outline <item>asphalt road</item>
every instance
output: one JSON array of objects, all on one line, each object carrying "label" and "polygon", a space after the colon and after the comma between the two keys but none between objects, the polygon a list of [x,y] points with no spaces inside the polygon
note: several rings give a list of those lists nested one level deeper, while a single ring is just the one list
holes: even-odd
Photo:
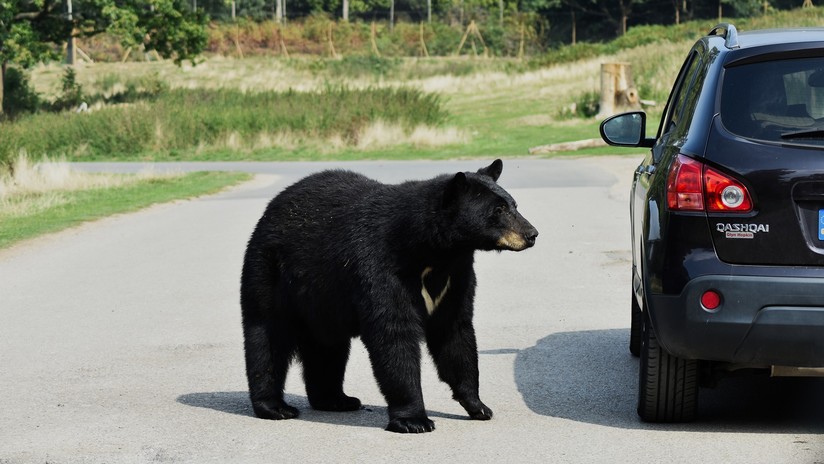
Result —
[{"label": "asphalt road", "polygon": [[[287,385],[287,400],[302,410],[299,419],[275,422],[254,419],[246,394],[238,290],[244,245],[269,198],[307,172],[342,165],[298,163],[159,165],[156,169],[242,169],[261,173],[253,182],[214,196],[153,207],[137,213],[114,217],[0,251],[0,463],[287,462],[389,462],[730,463],[824,463],[824,383],[816,379],[729,379],[718,389],[701,391],[700,421],[686,425],[650,425],[639,422],[635,412],[638,361],[628,353],[630,258],[627,212],[629,180],[639,157],[628,157],[506,161],[500,182],[518,200],[520,210],[541,232],[536,247],[521,253],[479,253],[475,264],[479,280],[475,323],[480,353],[481,397],[496,413],[488,423],[468,420],[426,358],[423,370],[424,399],[438,430],[421,436],[385,433],[386,410],[361,342],[354,343],[346,378],[346,393],[359,397],[366,408],[354,413],[315,412],[308,408],[298,366],[292,369]],[[469,160],[442,162],[358,162],[343,165],[389,183],[481,167],[483,162]],[[93,164],[83,169],[132,170],[142,166]]]}]

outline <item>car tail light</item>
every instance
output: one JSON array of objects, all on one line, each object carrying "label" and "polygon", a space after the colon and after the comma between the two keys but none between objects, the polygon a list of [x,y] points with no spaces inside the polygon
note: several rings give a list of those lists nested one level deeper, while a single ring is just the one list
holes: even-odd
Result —
[{"label": "car tail light", "polygon": [[707,210],[711,212],[749,212],[752,208],[752,202],[749,194],[746,188],[741,183],[730,177],[712,168],[705,167],[704,178],[705,182]]},{"label": "car tail light", "polygon": [[701,211],[704,209],[702,171],[703,164],[684,155],[679,155],[670,168],[667,185],[667,198],[668,206],[671,210],[686,211]]},{"label": "car tail light", "polygon": [[750,194],[744,185],[732,177],[725,174],[698,161],[684,155],[679,155],[670,168],[667,184],[667,202],[670,210],[683,211],[736,212],[746,212],[751,211],[753,205]]}]

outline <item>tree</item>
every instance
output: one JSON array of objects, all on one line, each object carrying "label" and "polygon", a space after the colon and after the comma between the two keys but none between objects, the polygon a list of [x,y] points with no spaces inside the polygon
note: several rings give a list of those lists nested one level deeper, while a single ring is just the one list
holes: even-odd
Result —
[{"label": "tree", "polygon": [[617,35],[625,34],[627,27],[627,22],[632,13],[633,6],[642,4],[648,2],[645,0],[549,0],[549,5],[558,7],[563,6],[573,11],[577,11],[589,16],[603,19],[613,27]]},{"label": "tree", "polygon": [[747,17],[755,15],[764,8],[764,0],[721,0],[721,3],[725,5],[730,5],[734,10],[736,16],[743,16]]},{"label": "tree", "polygon": [[0,113],[2,113],[5,73],[9,63],[26,68],[38,62],[56,59],[59,47],[72,37],[86,37],[105,32],[109,32],[121,38],[124,44],[132,46],[143,44],[146,48],[156,50],[161,56],[172,59],[179,64],[185,60],[192,60],[205,48],[207,41],[206,25],[207,17],[200,11],[190,11],[187,0],[73,0],[72,16],[70,20],[62,0],[0,0]]}]

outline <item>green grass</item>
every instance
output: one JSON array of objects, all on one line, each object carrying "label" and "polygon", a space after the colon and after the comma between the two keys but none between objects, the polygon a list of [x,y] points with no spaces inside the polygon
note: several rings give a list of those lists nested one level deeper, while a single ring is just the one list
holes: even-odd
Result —
[{"label": "green grass", "polygon": [[324,139],[335,135],[350,143],[368,123],[379,120],[410,128],[423,124],[440,125],[446,116],[438,96],[404,88],[377,88],[357,89],[329,86],[319,92],[245,92],[235,89],[176,89],[160,93],[153,101],[110,107],[84,114],[38,114],[0,125],[0,160],[10,160],[23,149],[31,156],[62,156],[72,160],[165,158],[195,158],[199,152],[212,153],[225,146],[232,149],[255,150],[261,139],[274,134],[295,134],[299,137]]},{"label": "green grass", "polygon": [[5,217],[0,220],[0,249],[8,247],[17,242],[68,228],[115,214],[135,211],[154,204],[213,193],[250,178],[250,174],[240,173],[212,172],[196,172],[177,177],[151,179],[127,186],[105,189],[96,189],[67,192],[62,194],[68,201],[47,209],[27,214]]}]

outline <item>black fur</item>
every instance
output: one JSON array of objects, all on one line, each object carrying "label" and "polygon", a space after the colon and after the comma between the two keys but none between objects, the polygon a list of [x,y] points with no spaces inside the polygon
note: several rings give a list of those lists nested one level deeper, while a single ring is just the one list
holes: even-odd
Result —
[{"label": "black fur", "polygon": [[[493,412],[481,402],[478,392],[478,358],[472,318],[476,282],[473,266],[474,250],[526,249],[534,244],[538,231],[518,213],[513,198],[496,183],[503,167],[500,159],[475,173],[445,175],[429,180],[386,185],[349,171],[327,171],[312,175],[287,188],[271,201],[248,242],[241,280],[241,297],[247,374],[253,410],[259,418],[286,419],[298,416],[298,410],[283,402],[283,389],[288,367],[295,357],[302,362],[308,399],[314,410],[349,411],[360,409],[360,401],[343,393],[342,385],[352,337],[360,336],[369,354],[375,376],[388,405],[389,423],[386,429],[397,432],[429,432],[435,425],[426,415],[420,384],[420,342],[425,339],[441,379],[451,387],[454,397],[473,419],[489,420]],[[430,315],[421,285],[425,285],[429,301],[440,303]]]}]

